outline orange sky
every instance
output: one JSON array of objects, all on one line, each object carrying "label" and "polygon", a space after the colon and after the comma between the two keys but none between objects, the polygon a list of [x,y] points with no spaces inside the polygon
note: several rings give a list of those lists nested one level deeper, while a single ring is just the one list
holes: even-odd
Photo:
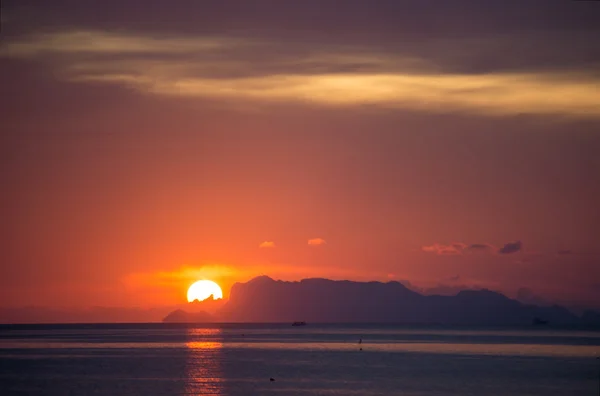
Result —
[{"label": "orange sky", "polygon": [[360,280],[407,280],[417,290],[452,293],[461,288],[488,287],[514,296],[524,287],[543,299],[575,306],[595,306],[600,299],[600,183],[600,94],[597,67],[597,10],[583,4],[553,7],[530,14],[523,5],[498,12],[495,5],[432,10],[415,3],[400,5],[390,2],[365,12],[356,1],[340,7],[261,4],[239,12],[216,4],[201,11],[194,5],[176,9],[166,6],[98,10],[99,4],[58,2],[54,8],[36,0],[27,6],[11,4],[3,8],[0,65],[1,172],[2,260],[0,283],[0,306],[163,306],[184,303],[187,286],[204,276],[220,283],[227,297],[231,284],[264,274],[285,281],[313,277]]}]

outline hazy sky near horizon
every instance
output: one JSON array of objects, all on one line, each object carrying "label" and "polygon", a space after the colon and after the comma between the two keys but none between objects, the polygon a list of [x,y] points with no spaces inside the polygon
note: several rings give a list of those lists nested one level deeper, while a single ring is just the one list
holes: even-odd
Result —
[{"label": "hazy sky near horizon", "polygon": [[3,306],[159,306],[184,302],[187,285],[203,276],[220,282],[226,295],[232,283],[263,274],[287,280],[315,277],[360,280],[407,280],[416,287],[444,292],[470,287],[487,287],[513,296],[529,294],[571,305],[597,306],[600,299],[600,6],[597,2],[533,1],[295,1],[11,1],[2,1],[0,51],[1,184],[2,250],[0,297]]}]

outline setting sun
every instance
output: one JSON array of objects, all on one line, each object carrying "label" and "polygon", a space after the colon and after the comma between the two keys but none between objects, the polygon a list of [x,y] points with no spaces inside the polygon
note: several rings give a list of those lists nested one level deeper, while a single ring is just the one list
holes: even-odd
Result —
[{"label": "setting sun", "polygon": [[208,298],[212,295],[215,300],[223,298],[223,294],[221,289],[219,285],[213,281],[207,280],[201,280],[192,284],[189,288],[187,294],[187,298],[188,302],[192,302],[196,300],[202,301]]}]

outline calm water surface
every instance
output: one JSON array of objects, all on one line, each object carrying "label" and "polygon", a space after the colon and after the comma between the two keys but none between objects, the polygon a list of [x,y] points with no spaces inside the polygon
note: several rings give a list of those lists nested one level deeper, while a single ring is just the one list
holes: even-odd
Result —
[{"label": "calm water surface", "polygon": [[599,395],[600,332],[544,329],[483,329],[357,325],[310,325],[303,327],[284,325],[230,325],[194,326],[155,324],[136,325],[62,325],[0,326],[0,395],[348,395]]}]

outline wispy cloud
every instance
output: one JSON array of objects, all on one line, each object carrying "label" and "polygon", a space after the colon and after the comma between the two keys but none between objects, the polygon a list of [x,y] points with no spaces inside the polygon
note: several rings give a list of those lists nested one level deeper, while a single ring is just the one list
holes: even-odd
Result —
[{"label": "wispy cloud", "polygon": [[280,75],[244,78],[220,79],[178,76],[171,72],[161,73],[148,69],[132,72],[123,71],[100,74],[83,74],[70,76],[73,81],[115,83],[129,85],[144,92],[165,95],[229,99],[249,99],[269,102],[291,101],[333,106],[378,105],[388,108],[400,108],[424,111],[440,111],[444,112],[463,111],[494,115],[527,114],[555,114],[600,117],[600,96],[590,81],[579,81],[558,75],[514,75],[504,74],[475,76],[467,75],[366,74]]},{"label": "wispy cloud", "polygon": [[491,253],[496,252],[500,254],[507,254],[514,253],[522,249],[522,243],[519,241],[507,243],[497,250],[493,245],[486,243],[479,243],[467,244],[460,242],[456,242],[449,244],[443,244],[437,243],[430,245],[422,246],[420,250],[430,253],[435,253],[439,255],[457,255],[482,252],[480,253]]},{"label": "wispy cloud", "polygon": [[259,248],[274,248],[276,246],[274,242],[272,241],[265,241],[259,244]]},{"label": "wispy cloud", "polygon": [[122,34],[100,31],[87,31],[83,30],[31,35],[16,41],[7,42],[2,45],[1,54],[12,57],[32,57],[51,53],[74,54],[89,56],[89,54],[104,55],[118,54],[125,55],[153,54],[157,55],[174,54],[188,54],[203,51],[222,49],[234,45],[236,40],[216,37],[199,37],[195,38],[181,37],[154,37],[131,34]]},{"label": "wispy cloud", "polygon": [[439,255],[455,255],[462,254],[463,250],[465,249],[466,245],[461,243],[455,243],[447,245],[437,243],[432,245],[426,246],[422,246],[422,251],[426,252],[435,253]]},{"label": "wispy cloud", "polygon": [[320,238],[314,238],[308,240],[308,245],[313,246],[317,246],[321,245],[326,244],[326,241],[324,239]]},{"label": "wispy cloud", "polygon": [[337,51],[290,54],[285,58],[251,56],[253,49],[272,50],[273,43],[218,37],[156,37],[95,31],[75,31],[59,33],[32,35],[14,41],[4,41],[0,49],[0,56],[45,59],[50,55],[65,80],[80,82],[95,82],[125,85],[149,94],[179,96],[227,100],[249,100],[266,103],[275,102],[296,102],[324,106],[374,105],[386,108],[439,112],[465,112],[490,115],[543,114],[584,117],[600,117],[600,95],[597,88],[600,83],[594,75],[573,71],[535,72],[531,71],[475,73],[443,72],[429,62],[411,55],[405,57],[367,51],[363,48],[346,48]]}]

